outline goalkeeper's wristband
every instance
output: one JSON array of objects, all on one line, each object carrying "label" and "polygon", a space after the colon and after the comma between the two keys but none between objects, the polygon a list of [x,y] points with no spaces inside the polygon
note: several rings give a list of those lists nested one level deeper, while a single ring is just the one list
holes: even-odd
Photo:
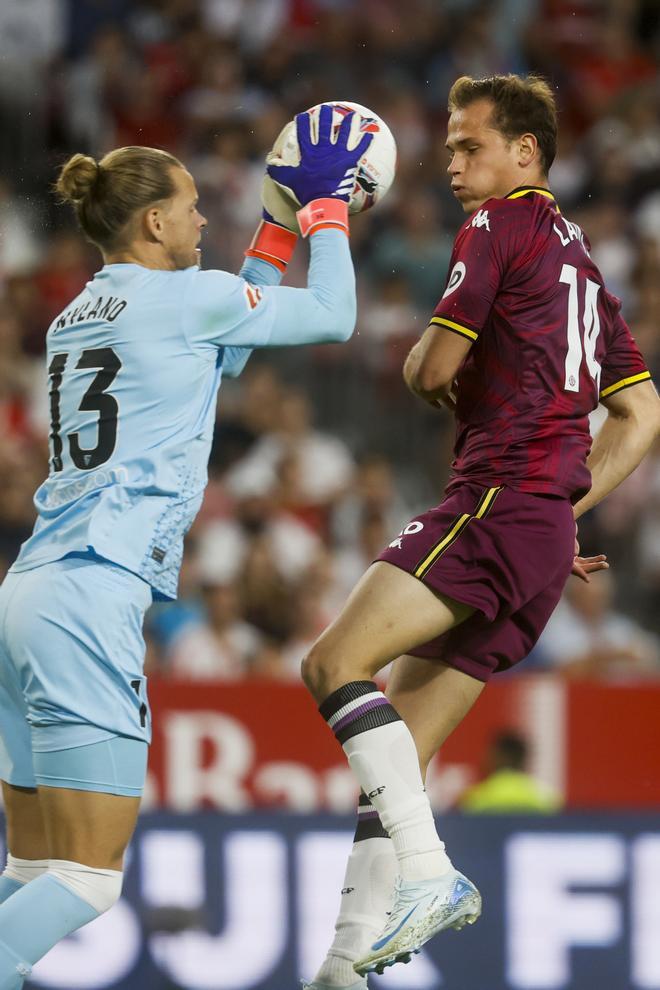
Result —
[{"label": "goalkeeper's wristband", "polygon": [[320,198],[310,202],[296,213],[302,236],[306,237],[322,229],[333,228],[343,230],[348,236],[349,232],[348,215],[348,204],[343,200],[331,198]]},{"label": "goalkeeper's wristband", "polygon": [[294,251],[297,239],[296,233],[276,223],[272,223],[266,220],[262,220],[249,247],[245,252],[246,257],[256,257],[273,265],[283,272],[285,271]]}]

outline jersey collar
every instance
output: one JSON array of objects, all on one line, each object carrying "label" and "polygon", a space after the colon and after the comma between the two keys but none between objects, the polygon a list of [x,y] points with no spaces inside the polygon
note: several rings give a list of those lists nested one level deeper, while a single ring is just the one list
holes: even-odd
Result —
[{"label": "jersey collar", "polygon": [[533,192],[543,196],[548,199],[556,205],[555,197],[549,189],[543,187],[533,186],[520,186],[515,189],[504,197],[505,198],[510,200],[519,198]]}]

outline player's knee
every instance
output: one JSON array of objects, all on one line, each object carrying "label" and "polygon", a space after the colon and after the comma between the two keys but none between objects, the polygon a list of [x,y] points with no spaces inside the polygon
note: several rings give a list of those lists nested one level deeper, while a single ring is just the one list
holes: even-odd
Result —
[{"label": "player's knee", "polygon": [[337,665],[337,654],[323,636],[319,641],[314,644],[302,662],[301,672],[304,683],[317,701],[321,702],[340,684],[348,678],[342,678],[342,672]]},{"label": "player's knee", "polygon": [[51,860],[48,865],[48,874],[70,889],[77,897],[86,902],[100,915],[109,910],[120,898],[123,881],[123,873],[119,871],[89,867],[83,864],[61,860]]},{"label": "player's knee", "polygon": [[323,694],[326,678],[327,662],[324,649],[317,643],[315,643],[304,658],[301,665],[301,673],[303,681],[312,694],[317,698]]},{"label": "player's knee", "polygon": [[314,661],[312,657],[312,651],[305,655],[301,663],[301,676],[304,683],[309,690],[313,692],[313,688],[315,679],[314,674]]}]

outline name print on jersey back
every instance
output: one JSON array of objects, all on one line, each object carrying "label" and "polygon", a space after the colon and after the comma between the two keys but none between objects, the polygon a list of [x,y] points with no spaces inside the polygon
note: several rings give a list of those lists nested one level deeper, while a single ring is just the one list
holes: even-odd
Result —
[{"label": "name print on jersey back", "polygon": [[96,299],[90,298],[69,307],[58,317],[53,326],[51,333],[55,334],[59,330],[67,326],[71,326],[75,323],[97,321],[108,322],[113,322],[127,306],[127,301],[110,296],[105,298],[100,294]]},{"label": "name print on jersey back", "polygon": [[489,199],[460,230],[455,241],[447,288],[430,321],[474,342],[457,376],[457,436],[451,476],[489,486],[505,484],[520,491],[559,495],[577,501],[590,487],[590,475],[584,463],[591,445],[587,417],[601,399],[634,379],[650,376],[620,311],[620,301],[606,291],[598,269],[589,256],[589,243],[579,227],[562,216],[549,189],[522,188],[501,199]]}]

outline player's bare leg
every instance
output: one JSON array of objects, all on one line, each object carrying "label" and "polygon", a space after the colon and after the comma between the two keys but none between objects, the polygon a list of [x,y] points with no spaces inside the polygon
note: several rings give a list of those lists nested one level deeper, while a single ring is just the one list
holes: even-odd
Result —
[{"label": "player's bare leg", "polygon": [[485,683],[439,661],[431,661],[411,656],[403,656],[394,663],[386,691],[389,700],[405,721],[415,741],[423,777],[425,778],[429,762],[471,709],[485,687]]},{"label": "player's bare leg", "polygon": [[123,857],[136,823],[140,799],[108,793],[40,786],[37,793],[21,791],[5,785],[4,792],[8,796],[8,842],[16,842],[15,835],[32,811],[35,817],[25,836],[15,847],[23,853],[45,853],[40,874],[24,883],[12,893],[0,907],[0,990],[20,990],[32,964],[66,935],[97,917],[115,903],[121,892]]},{"label": "player's bare leg", "polygon": [[12,785],[3,780],[2,789],[6,823],[7,854],[5,867],[0,877],[0,904],[18,891],[26,884],[40,876],[48,868],[48,849],[37,789]]},{"label": "player's bare leg", "polygon": [[3,803],[5,812],[7,845],[13,856],[26,860],[40,860],[48,858],[47,842],[38,793],[36,789],[15,786],[3,781],[2,786]]},{"label": "player's bare leg", "polygon": [[[356,833],[343,884],[340,912],[337,919],[334,940],[309,989],[362,990],[366,985],[365,979],[357,977],[352,965],[365,955],[385,924],[392,901],[397,863],[392,843],[363,795],[360,802]],[[391,702],[407,724],[416,742],[423,778],[431,758],[469,711],[483,689],[483,683],[442,663],[406,656],[394,662],[386,693]]]},{"label": "player's bare leg", "polygon": [[124,853],[135,827],[141,798],[127,797],[118,795],[53,787],[39,787],[39,793],[50,858],[83,864],[95,868],[118,871],[122,869]]},{"label": "player's bare leg", "polygon": [[391,661],[406,654],[411,649],[444,633],[472,614],[472,608],[436,593],[406,572],[385,562],[376,562],[368,570],[353,590],[340,614],[321,635],[303,663],[303,679],[319,704],[334,691],[351,681],[369,679]]},{"label": "player's bare leg", "polygon": [[303,678],[320,705],[320,712],[335,733],[363,790],[393,843],[398,863],[399,876],[390,920],[370,951],[354,965],[359,976],[405,960],[435,933],[450,926],[459,927],[480,914],[481,900],[476,888],[454,869],[436,832],[432,811],[424,789],[415,742],[400,714],[370,678],[388,662],[441,635],[471,615],[472,608],[435,593],[406,571],[379,561],[368,570],[351,595],[343,611],[318,640],[303,664]]}]

